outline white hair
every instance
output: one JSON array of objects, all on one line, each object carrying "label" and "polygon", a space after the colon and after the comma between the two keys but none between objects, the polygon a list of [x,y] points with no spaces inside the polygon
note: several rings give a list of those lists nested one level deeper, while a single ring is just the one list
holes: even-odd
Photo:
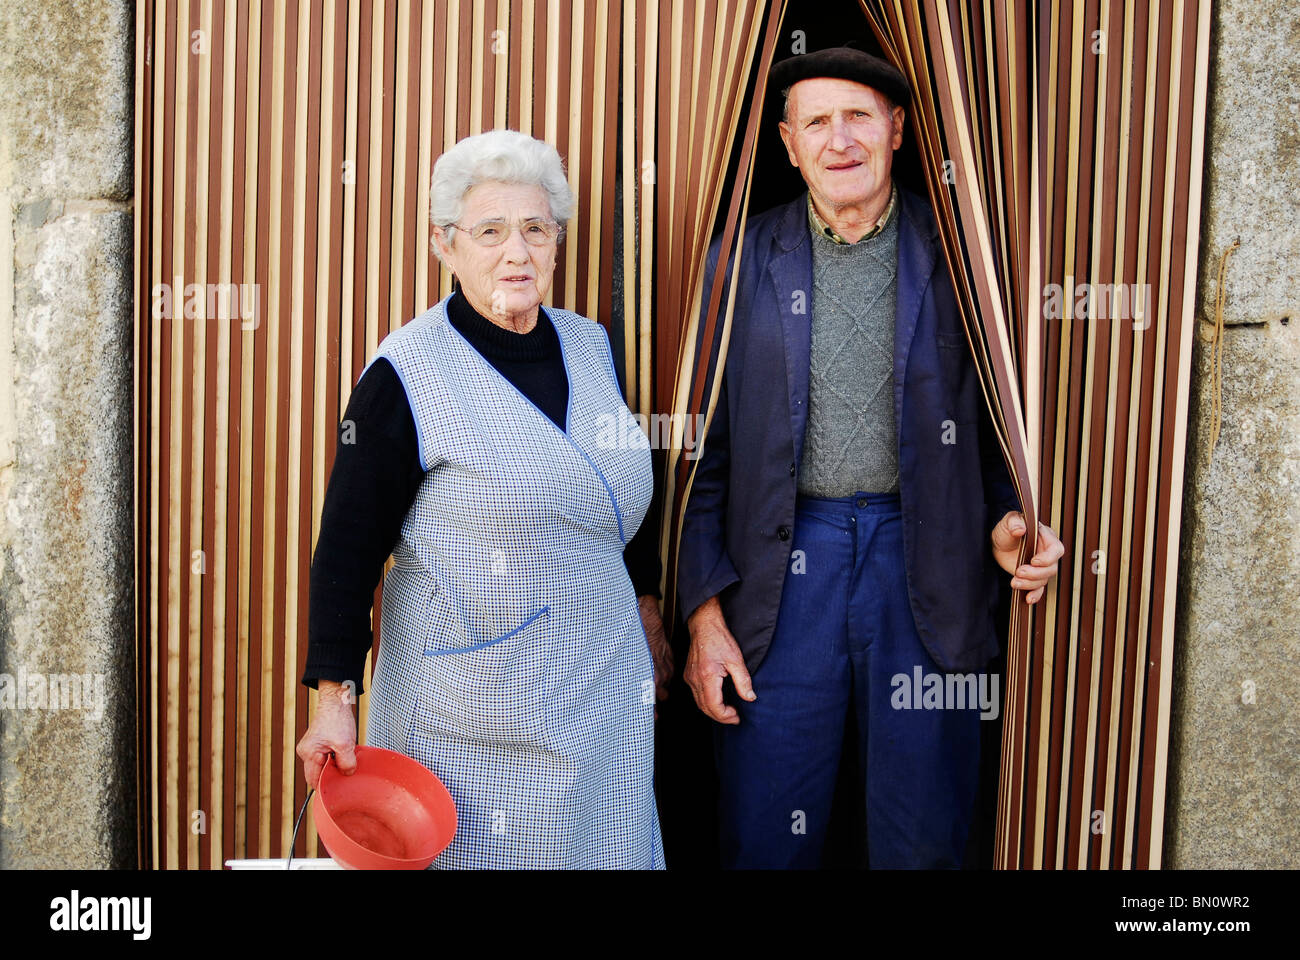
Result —
[{"label": "white hair", "polygon": [[483,182],[497,182],[536,185],[542,188],[547,196],[551,216],[563,228],[574,213],[575,199],[567,179],[562,159],[554,146],[518,131],[508,130],[493,130],[462,139],[439,157],[434,166],[431,185],[430,214],[432,223],[445,229],[450,241],[452,226],[462,216],[465,196],[472,187]]}]

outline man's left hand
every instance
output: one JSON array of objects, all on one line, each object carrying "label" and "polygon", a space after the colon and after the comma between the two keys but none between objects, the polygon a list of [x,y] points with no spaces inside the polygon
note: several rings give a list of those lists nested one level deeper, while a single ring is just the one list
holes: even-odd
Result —
[{"label": "man's left hand", "polygon": [[1011,584],[1013,588],[1027,591],[1026,602],[1032,605],[1043,597],[1048,583],[1058,572],[1058,561],[1064,552],[1064,546],[1050,527],[1040,522],[1036,552],[1027,564],[1018,565],[1020,546],[1026,531],[1026,521],[1020,512],[1012,511],[1005,514],[991,533],[993,554],[999,566],[1012,575]]}]

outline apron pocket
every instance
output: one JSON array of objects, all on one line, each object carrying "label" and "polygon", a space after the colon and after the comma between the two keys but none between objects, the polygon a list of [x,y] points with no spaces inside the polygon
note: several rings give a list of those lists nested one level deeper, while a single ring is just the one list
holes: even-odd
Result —
[{"label": "apron pocket", "polygon": [[426,641],[425,656],[449,656],[462,655],[489,648],[515,637],[528,630],[535,623],[550,614],[550,606],[544,606],[532,614],[519,625],[511,630],[494,638],[466,645],[462,643],[460,637],[454,637],[455,645],[445,645],[442,641],[446,634],[437,628],[442,625],[435,621],[435,626]]},{"label": "apron pocket", "polygon": [[420,689],[414,727],[435,738],[539,744],[544,740],[547,673],[553,638],[549,606],[535,610],[512,629],[488,640],[457,646],[444,643],[449,639],[455,644],[466,639],[454,631],[440,631],[435,623],[425,649],[423,682]]}]

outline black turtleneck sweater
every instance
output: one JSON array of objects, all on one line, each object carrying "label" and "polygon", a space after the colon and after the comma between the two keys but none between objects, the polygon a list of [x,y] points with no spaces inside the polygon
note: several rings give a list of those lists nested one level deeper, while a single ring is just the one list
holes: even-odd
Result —
[{"label": "black turtleneck sweater", "polygon": [[[361,693],[364,661],[372,641],[371,610],[375,590],[425,472],[419,460],[416,426],[406,393],[393,366],[381,357],[368,368],[355,387],[342,420],[352,423],[352,443],[339,443],[324,500],[320,530],[311,569],[309,605],[309,645],[302,683],[315,688],[319,680],[354,682]],[[471,345],[562,430],[566,426],[569,386],[558,335],[544,310],[539,310],[536,325],[525,335],[506,330],[479,314],[462,294],[456,292],[447,303],[448,321]],[[659,595],[660,566],[657,547],[657,491],[648,516],[624,550],[625,563],[637,595]]]}]

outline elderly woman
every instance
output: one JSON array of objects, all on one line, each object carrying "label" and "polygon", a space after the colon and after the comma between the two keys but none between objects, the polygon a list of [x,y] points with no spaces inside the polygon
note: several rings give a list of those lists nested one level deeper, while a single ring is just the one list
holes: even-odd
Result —
[{"label": "elderly woman", "polygon": [[395,562],[384,581],[380,643],[370,696],[368,742],[416,757],[441,778],[457,804],[459,830],[434,866],[525,868],[663,868],[664,861],[653,789],[653,727],[656,693],[662,698],[672,666],[657,608],[658,559],[647,515],[653,488],[649,446],[607,439],[640,435],[622,398],[607,337],[595,322],[561,309],[542,309],[574,202],[556,149],[519,132],[495,131],[464,139],[438,159],[433,175],[431,209],[437,255],[454,273],[460,289],[385,338],[358,382],[343,419],[348,424],[329,482],[311,577],[309,652],[303,682],[320,690],[317,711],[297,750],[312,786],[331,752],[343,772],[355,769],[352,706],[370,639],[370,601],[389,553]]}]

